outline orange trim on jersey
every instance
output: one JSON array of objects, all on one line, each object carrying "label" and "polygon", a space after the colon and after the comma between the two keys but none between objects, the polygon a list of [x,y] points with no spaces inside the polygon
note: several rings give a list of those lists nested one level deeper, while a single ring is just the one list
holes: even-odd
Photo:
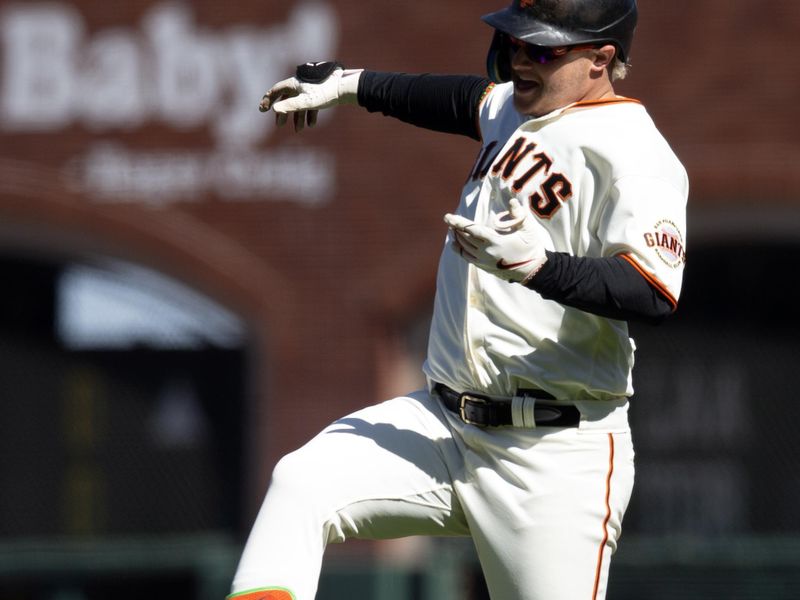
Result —
[{"label": "orange trim on jersey", "polygon": [[225,599],[227,600],[295,600],[295,595],[285,588],[273,588],[262,588],[231,594]]},{"label": "orange trim on jersey", "polygon": [[608,531],[608,524],[610,520],[612,512],[610,503],[611,489],[611,481],[614,470],[614,462],[615,450],[613,434],[608,433],[609,445],[609,463],[608,472],[606,478],[606,485],[605,502],[606,514],[603,523],[603,537],[599,549],[592,600],[596,600],[598,596],[603,565],[604,555],[609,536]]},{"label": "orange trim on jersey", "polygon": [[625,253],[618,255],[634,267],[647,281],[654,288],[671,304],[673,313],[677,309],[678,301],[668,290],[665,284],[649,273],[640,265],[632,255]]},{"label": "orange trim on jersey", "polygon": [[573,108],[586,108],[596,106],[613,104],[624,103],[642,104],[641,100],[622,96],[616,96],[613,98],[579,101],[572,104],[566,107],[566,111]]},{"label": "orange trim on jersey", "polygon": [[483,103],[488,95],[489,95],[496,85],[494,82],[491,82],[485,89],[480,97],[478,106],[480,107]]}]

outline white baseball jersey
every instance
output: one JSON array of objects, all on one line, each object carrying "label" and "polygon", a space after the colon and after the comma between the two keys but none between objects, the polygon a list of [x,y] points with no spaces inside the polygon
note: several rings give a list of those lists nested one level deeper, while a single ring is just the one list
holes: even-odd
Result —
[{"label": "white baseball jersey", "polygon": [[[515,426],[481,428],[463,421],[428,390],[420,390],[359,410],[333,423],[299,449],[283,457],[274,470],[269,489],[237,568],[231,600],[311,600],[315,597],[326,544],[355,538],[379,539],[413,535],[471,536],[492,598],[504,600],[604,599],[611,556],[616,547],[634,481],[634,451],[626,414],[634,347],[624,322],[598,316],[551,301],[517,283],[509,283],[471,265],[448,246],[441,257],[426,371],[429,378],[454,388],[510,397],[519,387],[538,387],[577,405],[582,417],[577,427]],[[534,216],[549,250],[587,257],[625,256],[667,299],[677,299],[685,256],[684,237],[687,184],[685,172],[639,103],[626,99],[576,104],[537,119],[521,117],[512,106],[512,84],[491,88],[479,107],[483,149],[464,188],[457,213],[490,226],[494,215],[507,211],[510,197],[517,196]]]},{"label": "white baseball jersey", "polygon": [[[540,226],[546,249],[581,257],[623,256],[674,305],[679,295],[685,259],[685,216],[688,193],[687,173],[639,101],[625,98],[576,103],[536,119],[520,115],[513,107],[513,83],[491,87],[482,102],[479,114],[483,148],[462,193],[457,213],[490,226],[492,216],[507,210],[510,197],[515,196],[531,211]],[[598,316],[542,298],[537,292],[503,280],[468,263],[450,248],[450,237],[439,262],[436,298],[424,371],[429,378],[459,391],[470,390],[511,397],[518,388],[540,388],[563,400],[602,400],[626,397],[633,393],[631,378],[635,346],[625,322]]]}]

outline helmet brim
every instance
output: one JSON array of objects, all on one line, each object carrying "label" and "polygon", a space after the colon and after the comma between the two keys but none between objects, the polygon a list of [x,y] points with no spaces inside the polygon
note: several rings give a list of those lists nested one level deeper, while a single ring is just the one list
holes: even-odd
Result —
[{"label": "helmet brim", "polygon": [[596,44],[611,43],[617,48],[618,56],[623,62],[627,61],[637,19],[637,7],[633,1],[627,11],[612,22],[603,24],[598,29],[589,24],[573,28],[566,24],[558,25],[541,20],[529,12],[519,8],[516,3],[501,10],[482,16],[482,20],[496,30],[531,44],[550,47],[566,46],[589,43]]},{"label": "helmet brim", "polygon": [[484,15],[481,19],[493,28],[506,34],[531,44],[550,47],[566,46],[574,43],[574,35],[570,32],[559,29],[550,24],[531,18],[530,14],[520,10],[513,5],[498,11]]}]

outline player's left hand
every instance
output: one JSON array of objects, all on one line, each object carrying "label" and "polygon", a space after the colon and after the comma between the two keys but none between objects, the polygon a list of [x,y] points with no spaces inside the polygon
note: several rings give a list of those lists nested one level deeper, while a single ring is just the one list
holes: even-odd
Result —
[{"label": "player's left hand", "polygon": [[547,259],[544,245],[530,214],[515,197],[509,201],[509,211],[496,215],[492,227],[485,226],[459,215],[448,214],[443,218],[453,233],[453,249],[469,262],[482,269],[508,281],[526,283],[537,273]]}]

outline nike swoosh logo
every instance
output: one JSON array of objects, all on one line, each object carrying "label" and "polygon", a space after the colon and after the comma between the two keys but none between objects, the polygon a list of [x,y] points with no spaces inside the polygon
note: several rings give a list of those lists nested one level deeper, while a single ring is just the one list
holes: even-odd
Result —
[{"label": "nike swoosh logo", "polygon": [[496,265],[498,269],[503,270],[509,270],[518,268],[532,262],[532,258],[527,260],[515,263],[507,263],[502,259],[498,260]]}]

